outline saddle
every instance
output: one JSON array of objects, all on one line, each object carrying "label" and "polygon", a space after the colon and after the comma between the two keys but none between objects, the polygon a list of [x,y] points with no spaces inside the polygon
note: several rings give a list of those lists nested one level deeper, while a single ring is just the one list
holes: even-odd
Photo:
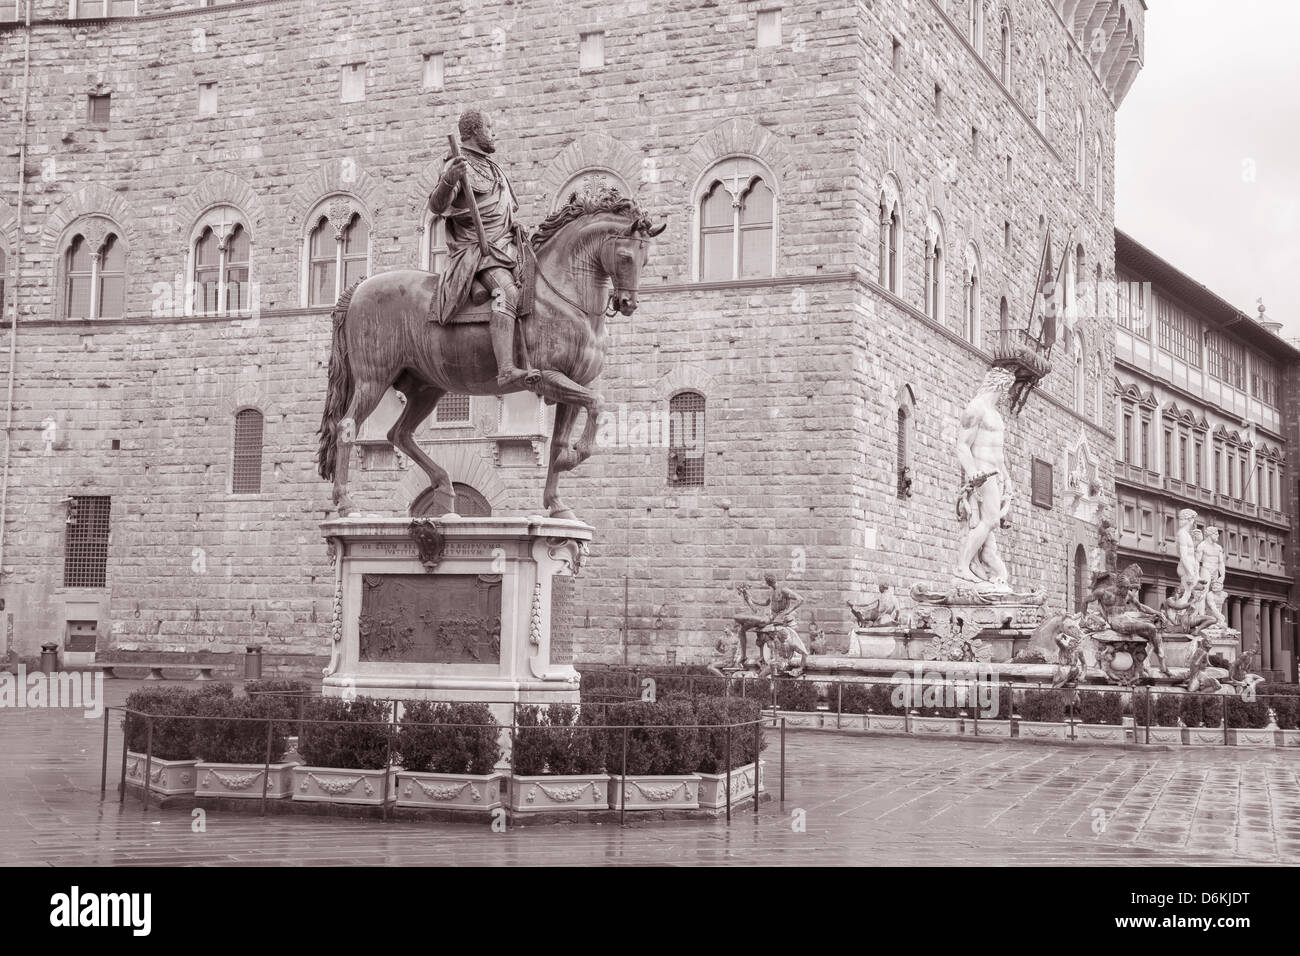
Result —
[{"label": "saddle", "polygon": [[[516,266],[512,273],[519,292],[516,317],[519,322],[530,317],[534,308],[536,275],[536,257],[530,243],[516,243]],[[491,291],[476,276],[471,285],[467,302],[443,323],[447,325],[488,323],[491,313],[490,309],[480,308],[492,299]],[[436,306],[438,297],[435,293],[433,300],[435,306],[427,316],[429,322],[439,322]]]}]

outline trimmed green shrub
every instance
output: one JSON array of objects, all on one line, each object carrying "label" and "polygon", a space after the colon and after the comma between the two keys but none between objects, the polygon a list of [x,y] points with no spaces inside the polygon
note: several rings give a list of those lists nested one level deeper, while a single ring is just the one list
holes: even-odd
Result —
[{"label": "trimmed green shrub", "polygon": [[776,680],[776,706],[778,710],[809,712],[817,710],[818,696],[816,684],[811,681],[800,679],[781,678]]},{"label": "trimmed green shrub", "polygon": [[1182,694],[1179,704],[1179,716],[1186,727],[1212,727],[1217,726],[1221,723],[1222,705],[1220,701],[1212,697],[1203,697],[1197,694]]},{"label": "trimmed green shrub", "polygon": [[[760,722],[761,708],[756,701],[732,698],[698,697],[694,703],[695,723],[699,725],[700,761],[695,771],[702,773],[717,774],[725,773],[727,768],[727,725],[731,725],[731,770],[757,761],[766,744],[763,727]],[[748,723],[752,726],[734,726]]]},{"label": "trimmed green shrub", "polygon": [[612,774],[622,773],[624,730],[615,728],[626,727],[627,751],[626,767],[628,775],[683,775],[693,773],[699,762],[699,734],[694,728],[694,713],[690,704],[684,701],[666,701],[650,702],[637,701],[611,705],[606,709],[605,720],[610,729],[602,733],[605,770]]},{"label": "trimmed green shrub", "polygon": [[869,685],[858,682],[843,682],[838,685],[838,693],[833,685],[829,700],[832,708],[838,703],[841,712],[852,714],[865,714],[869,711],[872,698]]},{"label": "trimmed green shrub", "polygon": [[406,702],[397,733],[396,747],[400,754],[403,769],[415,772],[482,775],[491,773],[502,754],[499,742],[500,729],[488,705],[483,703],[444,703],[422,700]]},{"label": "trimmed green shrub", "polygon": [[894,695],[895,685],[881,682],[869,684],[867,693],[868,699],[869,713],[883,715],[900,715],[905,713],[905,708],[895,702]]},{"label": "trimmed green shrub", "polygon": [[1151,725],[1159,727],[1177,727],[1181,712],[1182,700],[1185,695],[1165,692],[1159,694],[1151,693],[1148,688],[1140,693],[1134,691],[1130,705],[1136,726],[1147,727],[1147,694],[1150,693],[1151,709]]},{"label": "trimmed green shrub", "polygon": [[[299,737],[298,752],[308,766],[351,769],[383,769],[387,764],[391,739],[390,705],[384,700],[361,696],[350,702],[338,697],[314,698],[304,708],[304,720]],[[331,721],[331,723],[310,723],[314,721]]]},{"label": "trimmed green shrub", "polygon": [[1080,691],[1078,703],[1075,710],[1076,715],[1084,724],[1097,724],[1118,725],[1122,723],[1124,709],[1122,695],[1116,692],[1088,691]]},{"label": "trimmed green shrub", "polygon": [[592,724],[598,722],[603,708],[579,708],[573,704],[554,703],[548,707],[532,706],[518,708],[511,762],[513,773],[526,776],[595,774],[601,771],[603,756],[600,747],[600,730]]},{"label": "trimmed green shrub", "polygon": [[1247,728],[1254,729],[1266,727],[1268,723],[1268,704],[1264,701],[1257,698],[1253,701],[1244,701],[1235,696],[1223,698],[1226,702],[1226,725],[1230,728]]},{"label": "trimmed green shrub", "polygon": [[1064,696],[1057,690],[1038,691],[1032,690],[1025,692],[1020,708],[1021,720],[1036,722],[1061,722],[1065,720],[1066,709]]},{"label": "trimmed green shrub", "polygon": [[[269,699],[246,698],[228,699],[217,696],[199,698],[195,711],[203,718],[196,723],[194,742],[195,755],[204,761],[220,763],[261,764],[267,760],[267,726],[271,724],[270,764],[282,761],[287,744],[288,726],[282,718],[280,703]],[[236,718],[268,718],[261,720]]]},{"label": "trimmed green shrub", "polygon": [[[201,701],[213,699],[232,699],[233,686],[226,683],[211,683],[194,689],[176,686],[144,687],[131,693],[124,704],[127,709],[139,713],[126,715],[122,723],[129,750],[142,754],[149,747],[153,756],[165,760],[185,760],[196,759],[194,742],[199,721],[194,719]],[[153,718],[153,741],[149,741],[149,720],[146,715],[169,715]]]}]

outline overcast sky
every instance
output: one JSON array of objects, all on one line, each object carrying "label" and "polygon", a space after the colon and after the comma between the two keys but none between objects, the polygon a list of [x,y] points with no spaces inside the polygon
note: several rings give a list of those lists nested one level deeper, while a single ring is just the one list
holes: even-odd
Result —
[{"label": "overcast sky", "polygon": [[1284,323],[1283,337],[1300,337],[1300,57],[1300,3],[1295,0],[1146,0],[1144,66],[1117,114],[1117,225],[1154,252],[1253,317],[1261,296],[1270,317]]}]

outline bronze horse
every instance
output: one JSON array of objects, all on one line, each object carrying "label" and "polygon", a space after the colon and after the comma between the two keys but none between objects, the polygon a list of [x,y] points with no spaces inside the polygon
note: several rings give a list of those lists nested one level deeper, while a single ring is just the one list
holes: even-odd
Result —
[{"label": "bronze horse", "polygon": [[[333,339],[317,460],[321,477],[333,481],[333,499],[342,517],[354,510],[347,488],[349,457],[357,431],[391,386],[405,395],[405,407],[386,436],[391,445],[413,459],[429,478],[432,487],[455,499],[449,474],[429,458],[412,436],[415,429],[431,414],[444,394],[497,395],[524,390],[522,385],[500,388],[484,308],[482,322],[464,322],[465,314],[475,307],[462,308],[461,320],[441,324],[427,319],[440,280],[435,273],[416,270],[393,270],[360,281],[341,296],[332,314]],[[516,334],[541,377],[533,389],[549,403],[557,404],[543,503],[553,517],[575,517],[557,495],[558,474],[572,469],[591,455],[603,398],[587,388],[602,369],[606,345],[605,318],[619,313],[630,317],[637,307],[638,279],[647,259],[649,241],[667,225],[654,226],[636,203],[609,190],[595,197],[573,197],[537,229],[530,241],[536,255],[535,298],[531,316],[518,322]],[[570,445],[572,429],[582,408],[587,416],[581,437]]]}]

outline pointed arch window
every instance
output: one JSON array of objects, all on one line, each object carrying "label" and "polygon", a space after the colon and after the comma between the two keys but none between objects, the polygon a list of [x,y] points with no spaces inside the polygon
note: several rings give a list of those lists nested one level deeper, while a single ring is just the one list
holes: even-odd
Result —
[{"label": "pointed arch window", "polygon": [[328,213],[317,216],[308,238],[308,305],[333,305],[344,290],[366,275],[369,252],[369,228],[359,212],[354,211],[344,203],[333,203]]},{"label": "pointed arch window", "polygon": [[1076,109],[1075,120],[1075,178],[1077,184],[1082,185],[1086,184],[1086,145],[1083,113],[1080,109]]},{"label": "pointed arch window", "polygon": [[447,243],[445,221],[443,217],[429,214],[426,220],[422,246],[421,267],[431,272],[440,274],[445,271],[449,254]]},{"label": "pointed arch window", "polygon": [[1001,15],[1000,26],[1001,52],[1001,79],[1004,87],[1010,89],[1012,82],[1012,35],[1009,11],[1003,10]]},{"label": "pointed arch window", "polygon": [[983,56],[983,36],[984,0],[968,0],[969,7],[968,35],[971,44],[978,55]]},{"label": "pointed arch window", "polygon": [[912,458],[913,434],[914,428],[914,404],[910,387],[906,385],[900,390],[897,409],[896,462],[896,493],[899,498],[911,498],[913,485]]},{"label": "pointed arch window", "polygon": [[898,199],[882,189],[879,204],[879,284],[895,295],[899,294],[899,252],[901,245],[901,224]]},{"label": "pointed arch window", "polygon": [[1104,426],[1106,372],[1104,355],[1101,351],[1097,351],[1094,356],[1093,368],[1094,382],[1094,396],[1093,419],[1096,424]]},{"label": "pointed arch window", "polygon": [[261,490],[264,420],[261,412],[253,408],[244,408],[235,415],[231,481],[231,493],[236,494],[259,494]]},{"label": "pointed arch window", "polygon": [[766,277],[774,275],[777,206],[770,176],[755,161],[731,158],[718,165],[705,179],[698,206],[698,276],[701,281],[723,281]]},{"label": "pointed arch window", "polygon": [[79,232],[73,235],[63,256],[63,316],[69,319],[119,318],[125,310],[126,258],[125,245],[114,231],[97,235],[92,232]]},{"label": "pointed arch window", "polygon": [[964,316],[964,334],[968,342],[980,346],[982,332],[981,315],[981,295],[980,266],[977,250],[972,245],[968,250],[963,284],[964,300],[963,312]]},{"label": "pointed arch window", "polygon": [[924,283],[925,297],[925,314],[937,322],[942,322],[944,314],[944,289],[943,278],[945,266],[945,246],[941,227],[936,217],[932,216],[928,228],[926,244]]},{"label": "pointed arch window", "polygon": [[194,312],[206,315],[245,311],[252,308],[249,277],[251,246],[251,235],[234,210],[218,210],[205,218],[199,227],[193,250],[193,277],[195,292]]},{"label": "pointed arch window", "polygon": [[1099,132],[1094,134],[1092,171],[1093,179],[1093,196],[1095,205],[1101,206],[1103,193],[1102,186],[1102,140]]}]

